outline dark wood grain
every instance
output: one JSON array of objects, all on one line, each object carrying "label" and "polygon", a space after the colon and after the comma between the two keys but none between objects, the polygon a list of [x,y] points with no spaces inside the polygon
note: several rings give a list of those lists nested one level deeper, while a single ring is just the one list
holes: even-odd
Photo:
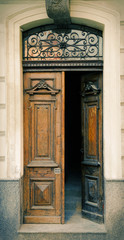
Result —
[{"label": "dark wood grain", "polygon": [[[81,147],[83,150],[81,155],[82,161],[82,215],[89,218],[99,222],[103,221],[103,206],[104,208],[103,201],[104,198],[103,193],[103,156],[102,151],[103,151],[102,147],[103,143],[102,129],[103,125],[102,120],[102,115],[103,111],[102,106],[102,74],[98,73],[93,73],[95,74],[90,74],[82,78],[81,87],[82,92],[81,103],[81,124],[82,132],[81,130],[82,136],[82,145]],[[91,84],[91,88],[90,86],[89,82]]]}]

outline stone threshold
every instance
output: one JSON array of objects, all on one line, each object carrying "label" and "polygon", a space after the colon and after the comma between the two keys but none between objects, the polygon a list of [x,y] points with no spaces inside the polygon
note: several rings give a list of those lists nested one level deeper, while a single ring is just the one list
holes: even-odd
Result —
[{"label": "stone threshold", "polygon": [[104,224],[101,224],[95,223],[91,221],[84,219],[80,222],[74,223],[57,224],[22,224],[18,232],[19,233],[95,233],[97,234],[101,233],[106,234],[107,232]]}]

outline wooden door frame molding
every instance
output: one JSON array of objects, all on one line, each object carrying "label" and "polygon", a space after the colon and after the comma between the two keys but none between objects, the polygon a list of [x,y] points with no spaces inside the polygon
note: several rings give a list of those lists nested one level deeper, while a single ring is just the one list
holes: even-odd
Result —
[{"label": "wooden door frame molding", "polygon": [[23,72],[32,72],[53,71],[59,71],[63,72],[68,71],[103,71],[103,61],[99,60],[98,61],[94,61],[88,60],[90,61],[24,61],[22,62],[23,66]]}]

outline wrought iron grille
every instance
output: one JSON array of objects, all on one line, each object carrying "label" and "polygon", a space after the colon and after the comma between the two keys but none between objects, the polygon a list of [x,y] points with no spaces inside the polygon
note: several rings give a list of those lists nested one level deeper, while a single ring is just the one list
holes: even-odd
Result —
[{"label": "wrought iron grille", "polygon": [[28,61],[26,60],[32,61],[36,60],[41,61],[41,60],[46,61],[46,60],[50,61],[57,60],[72,60],[103,60],[103,40],[102,33],[101,31],[84,26],[75,25],[71,25],[66,29],[56,29],[55,26],[50,25],[50,26],[45,27],[37,28],[33,30],[27,31],[23,33],[23,60]]}]

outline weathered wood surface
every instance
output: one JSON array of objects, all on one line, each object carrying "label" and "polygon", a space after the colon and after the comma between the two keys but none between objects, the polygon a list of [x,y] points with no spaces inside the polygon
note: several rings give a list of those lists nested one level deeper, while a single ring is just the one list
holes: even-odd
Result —
[{"label": "weathered wood surface", "polygon": [[94,74],[90,74],[82,78],[81,87],[82,96],[81,97],[81,124],[82,132],[81,130],[82,140],[82,144],[81,148],[82,154],[81,153],[82,163],[81,161],[82,167],[82,215],[88,217],[97,221],[103,221],[103,198],[104,200],[103,191],[103,156],[102,152],[103,142],[102,129],[103,125],[102,120],[102,75],[101,73]]},{"label": "weathered wood surface", "polygon": [[24,223],[59,223],[64,222],[64,152],[64,108],[64,73],[56,72],[46,73],[25,73],[24,76]]}]

